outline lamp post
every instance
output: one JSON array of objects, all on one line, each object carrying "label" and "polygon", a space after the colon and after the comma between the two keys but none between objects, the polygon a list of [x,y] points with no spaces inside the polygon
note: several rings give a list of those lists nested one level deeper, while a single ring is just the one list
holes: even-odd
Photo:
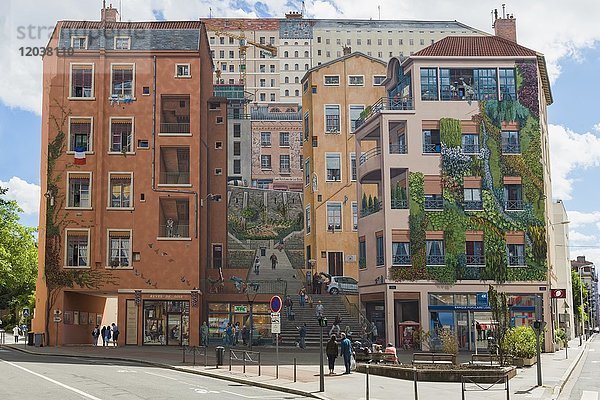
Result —
[{"label": "lamp post", "polygon": [[583,284],[581,270],[581,266],[578,266],[579,285],[580,297],[580,317],[581,329],[579,337],[580,347],[582,344],[582,336],[584,332],[584,321],[583,290]]}]

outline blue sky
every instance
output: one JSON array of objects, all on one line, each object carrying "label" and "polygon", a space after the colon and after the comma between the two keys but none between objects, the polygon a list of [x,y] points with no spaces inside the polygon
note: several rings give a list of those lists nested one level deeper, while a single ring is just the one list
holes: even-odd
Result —
[{"label": "blue sky", "polygon": [[[596,0],[576,0],[568,8],[560,0],[530,0],[526,1],[507,1],[507,9],[516,15],[519,42],[546,54],[553,85],[554,104],[548,109],[554,196],[564,200],[569,216],[573,246],[594,246],[589,248],[575,247],[571,248],[571,258],[583,253],[600,263],[600,202],[600,188],[596,183],[600,178],[600,116],[597,95],[600,91],[600,81],[596,77],[600,68],[600,28],[590,10],[597,8]],[[100,1],[66,0],[50,4],[36,0],[8,0],[7,6],[0,14],[0,52],[7,57],[0,58],[0,70],[3,74],[0,84],[0,185],[10,187],[10,197],[17,198],[24,210],[23,223],[37,225],[37,211],[39,192],[40,124],[39,108],[41,92],[41,59],[20,57],[17,50],[21,46],[45,45],[51,26],[59,19],[99,19]],[[293,7],[299,8],[301,3],[284,0],[211,0],[179,2],[154,0],[123,0],[123,20],[184,19],[212,16],[281,16]],[[490,33],[490,10],[501,5],[491,1],[445,0],[380,0],[382,18],[457,20]],[[366,6],[359,0],[306,0],[309,17],[377,18],[377,6]],[[29,25],[44,28],[32,37],[21,40],[14,35],[18,28]],[[558,21],[562,24],[549,25],[545,21]]]}]

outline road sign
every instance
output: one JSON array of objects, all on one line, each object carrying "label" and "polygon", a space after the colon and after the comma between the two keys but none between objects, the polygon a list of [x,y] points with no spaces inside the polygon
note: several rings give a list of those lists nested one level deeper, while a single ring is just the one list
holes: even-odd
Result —
[{"label": "road sign", "polygon": [[551,292],[551,298],[566,298],[566,290],[564,289],[552,289]]},{"label": "road sign", "polygon": [[270,301],[270,307],[272,312],[275,313],[279,313],[282,307],[282,300],[280,296],[275,295],[274,297],[273,295]]},{"label": "road sign", "polygon": [[55,316],[54,318],[54,322],[57,323],[61,322],[62,318],[59,316]]},{"label": "road sign", "polygon": [[22,314],[23,312],[23,317],[28,317],[30,316],[30,312],[29,308],[23,308]]},{"label": "road sign", "polygon": [[279,312],[272,312],[271,315],[271,331],[273,334],[277,334],[281,333],[281,316]]}]

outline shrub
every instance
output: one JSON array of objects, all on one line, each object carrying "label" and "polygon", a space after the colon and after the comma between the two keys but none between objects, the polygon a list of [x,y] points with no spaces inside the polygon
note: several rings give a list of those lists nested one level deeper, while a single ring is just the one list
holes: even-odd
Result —
[{"label": "shrub", "polygon": [[454,354],[458,354],[458,341],[456,336],[452,330],[444,328],[440,331],[439,336],[442,342],[442,351],[445,353]]},{"label": "shrub", "polygon": [[528,326],[519,326],[521,327],[511,328],[506,334],[504,341],[505,349],[515,357],[526,358],[531,358],[536,355],[536,339],[534,330]]}]

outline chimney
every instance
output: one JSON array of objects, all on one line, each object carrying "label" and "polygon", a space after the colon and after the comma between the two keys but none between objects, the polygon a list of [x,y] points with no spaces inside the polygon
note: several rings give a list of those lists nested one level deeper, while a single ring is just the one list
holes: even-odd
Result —
[{"label": "chimney", "polygon": [[577,262],[585,263],[586,261],[585,256],[577,256]]},{"label": "chimney", "polygon": [[516,19],[511,15],[507,15],[506,18],[499,18],[495,19],[494,23],[495,35],[502,38],[509,40],[516,43],[517,42],[516,27]]},{"label": "chimney", "polygon": [[101,11],[101,21],[106,22],[117,22],[119,19],[119,13],[117,9],[112,7],[112,4],[110,4],[109,7],[104,7]]},{"label": "chimney", "polygon": [[295,11],[291,11],[285,14],[286,19],[301,19],[303,18],[303,14],[300,12]]},{"label": "chimney", "polygon": [[343,46],[343,54],[344,56],[349,55],[352,53],[351,47],[349,46]]}]

